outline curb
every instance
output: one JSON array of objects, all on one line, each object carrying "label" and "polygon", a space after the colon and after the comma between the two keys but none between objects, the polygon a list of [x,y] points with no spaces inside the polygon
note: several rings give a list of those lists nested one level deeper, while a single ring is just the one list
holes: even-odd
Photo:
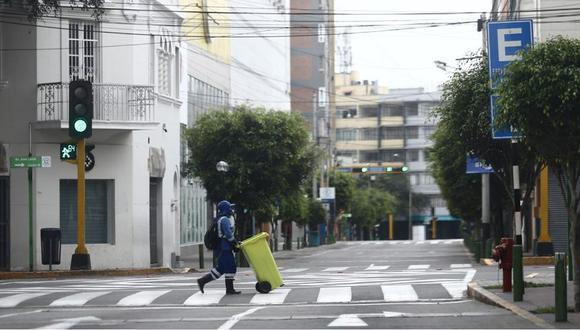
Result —
[{"label": "curb", "polygon": [[[539,256],[532,256],[528,257],[524,256],[523,259],[523,265],[526,266],[553,266],[554,264],[554,257],[552,256],[541,257]],[[499,264],[492,259],[493,258],[481,258],[480,260],[480,264],[487,266],[497,265]]]},{"label": "curb", "polygon": [[554,329],[555,327],[544,320],[538,317],[514,304],[507,301],[487,290],[483,288],[478,284],[474,282],[469,282],[467,292],[468,296],[487,304],[499,307],[506,309],[519,316],[533,323],[541,328],[547,328]]},{"label": "curb", "polygon": [[0,280],[15,279],[47,278],[66,278],[71,277],[94,276],[123,276],[146,275],[152,275],[172,273],[173,271],[169,268],[159,267],[161,268],[135,269],[117,269],[95,270],[83,270],[61,271],[63,270],[49,271],[23,272],[0,272]]}]

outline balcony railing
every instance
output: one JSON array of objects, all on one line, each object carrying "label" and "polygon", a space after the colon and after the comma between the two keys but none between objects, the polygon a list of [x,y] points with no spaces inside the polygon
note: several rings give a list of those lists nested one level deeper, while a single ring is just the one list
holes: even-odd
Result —
[{"label": "balcony railing", "polygon": [[[154,108],[154,88],[151,86],[108,84],[99,84],[95,83],[93,86],[93,120],[117,122],[153,122],[155,119]],[[68,120],[68,114],[69,92],[68,83],[57,82],[51,83],[39,84],[37,88],[37,121],[64,121]]]}]

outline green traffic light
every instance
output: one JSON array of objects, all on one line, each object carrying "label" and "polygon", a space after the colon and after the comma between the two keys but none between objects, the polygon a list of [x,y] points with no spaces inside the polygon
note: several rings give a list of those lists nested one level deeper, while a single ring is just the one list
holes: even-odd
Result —
[{"label": "green traffic light", "polygon": [[361,172],[365,173],[368,172],[368,168],[364,167],[362,169],[361,167]]},{"label": "green traffic light", "polygon": [[407,172],[409,169],[409,167],[407,166],[403,166],[401,169],[402,172]]},{"label": "green traffic light", "polygon": [[390,167],[390,166],[386,168],[387,173],[388,172],[392,172],[393,171],[393,167]]},{"label": "green traffic light", "polygon": [[87,128],[87,122],[83,119],[77,119],[74,123],[74,129],[75,131],[80,133],[84,132]]}]

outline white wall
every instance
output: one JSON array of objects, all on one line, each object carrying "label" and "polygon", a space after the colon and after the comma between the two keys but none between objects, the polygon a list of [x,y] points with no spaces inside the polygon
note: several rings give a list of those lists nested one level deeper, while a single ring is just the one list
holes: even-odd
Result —
[{"label": "white wall", "polygon": [[[262,106],[268,109],[290,111],[290,56],[289,15],[277,12],[271,1],[267,0],[231,0],[232,11],[245,12],[252,12],[251,6],[263,14],[238,14],[233,15],[231,47],[231,97],[233,105],[246,103],[255,106]],[[251,29],[234,29],[235,26],[251,27]],[[258,36],[244,39],[243,35]],[[285,11],[289,10],[286,4]]]}]

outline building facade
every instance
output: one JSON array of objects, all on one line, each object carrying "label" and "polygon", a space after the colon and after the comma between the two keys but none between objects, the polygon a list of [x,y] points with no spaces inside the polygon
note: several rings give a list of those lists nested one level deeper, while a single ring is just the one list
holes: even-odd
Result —
[{"label": "building facade", "polygon": [[179,187],[180,165],[179,157],[180,115],[183,99],[181,84],[182,43],[180,36],[182,17],[167,7],[176,3],[105,1],[104,20],[96,21],[88,12],[76,7],[63,7],[57,16],[47,16],[35,23],[28,22],[24,8],[2,6],[2,11],[9,16],[0,26],[0,81],[0,143],[5,162],[11,157],[32,155],[45,157],[45,167],[32,169],[30,182],[25,168],[10,168],[4,162],[1,177],[0,245],[0,268],[10,270],[47,269],[41,262],[40,233],[41,228],[60,228],[62,235],[61,263],[57,268],[68,269],[77,243],[76,194],[76,167],[60,160],[60,143],[71,142],[68,133],[68,83],[80,78],[92,82],[94,103],[93,133],[86,143],[93,146],[94,168],[86,173],[86,242],[93,269],[114,268],[146,268],[152,265],[171,266],[179,253]]},{"label": "building facade", "polygon": [[[408,175],[412,193],[419,193],[429,196],[431,206],[412,215],[412,224],[419,226],[429,225],[433,214],[441,221],[452,221],[458,223],[458,219],[451,216],[441,195],[440,190],[430,172],[428,157],[428,150],[432,143],[430,136],[435,131],[436,123],[430,115],[433,108],[439,104],[440,92],[425,92],[423,88],[391,89],[379,85],[377,81],[360,80],[357,72],[337,74],[336,98],[336,137],[337,163],[339,168],[350,168],[359,166],[376,167],[408,167]],[[417,227],[418,232],[414,236],[425,236],[424,230]],[[408,222],[408,219],[401,218],[395,220]]]}]

